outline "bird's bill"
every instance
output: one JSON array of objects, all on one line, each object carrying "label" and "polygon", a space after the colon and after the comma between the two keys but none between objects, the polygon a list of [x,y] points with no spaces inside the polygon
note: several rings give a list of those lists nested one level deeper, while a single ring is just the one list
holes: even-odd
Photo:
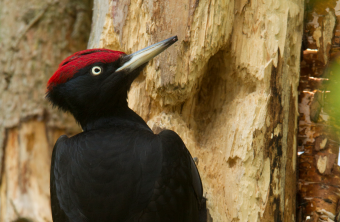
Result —
[{"label": "bird's bill", "polygon": [[143,49],[131,54],[126,56],[124,59],[126,62],[119,68],[115,71],[129,70],[130,72],[137,68],[146,63],[156,56],[162,52],[177,41],[178,40],[177,36],[173,36],[173,37],[167,39],[147,47]]}]

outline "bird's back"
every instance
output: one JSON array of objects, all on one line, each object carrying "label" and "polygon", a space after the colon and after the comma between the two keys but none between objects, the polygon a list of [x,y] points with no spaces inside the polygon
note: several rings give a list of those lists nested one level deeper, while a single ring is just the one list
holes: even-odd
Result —
[{"label": "bird's back", "polygon": [[56,144],[53,154],[51,172],[51,199],[53,218],[55,222],[64,221],[149,221],[197,221],[199,202],[202,197],[201,192],[202,188],[199,176],[190,156],[181,139],[173,131],[165,131],[156,136],[147,128],[129,126],[124,124],[105,128],[87,131],[70,138],[61,137]]}]

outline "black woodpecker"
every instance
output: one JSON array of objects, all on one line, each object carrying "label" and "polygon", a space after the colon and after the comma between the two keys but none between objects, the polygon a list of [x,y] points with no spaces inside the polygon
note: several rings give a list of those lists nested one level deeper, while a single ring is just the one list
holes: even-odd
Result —
[{"label": "black woodpecker", "polygon": [[55,106],[72,114],[82,128],[83,132],[69,138],[65,135],[60,137],[55,144],[52,156],[50,182],[52,216],[54,222],[173,222],[189,222],[206,221],[199,216],[204,209],[203,190],[199,173],[191,156],[181,138],[173,131],[165,130],[155,135],[142,118],[129,108],[127,102],[127,93],[131,84],[150,60],[177,41],[176,36],[155,44],[129,55],[122,52],[105,49],[91,49],[78,52],[65,59],[47,83],[47,98]]}]

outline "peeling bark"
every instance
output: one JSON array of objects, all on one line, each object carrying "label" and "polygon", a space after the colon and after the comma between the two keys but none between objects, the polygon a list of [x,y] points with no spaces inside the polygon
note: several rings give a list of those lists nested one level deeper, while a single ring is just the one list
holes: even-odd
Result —
[{"label": "peeling bark", "polygon": [[218,0],[205,1],[191,0],[182,1],[132,0],[127,1],[109,0],[102,1],[96,0],[94,6],[93,27],[88,46],[92,48],[106,48],[123,51],[130,53],[174,35],[178,35],[179,41],[165,52],[153,59],[134,83],[129,94],[129,106],[144,118],[155,133],[165,128],[174,130],[181,136],[193,156],[198,158],[198,166],[202,179],[206,196],[208,200],[207,205],[213,221],[295,221],[297,125],[297,88],[299,80],[301,41],[302,37],[304,2],[300,0],[289,1],[269,0],[262,1]]},{"label": "peeling bark", "polygon": [[299,201],[298,210],[298,221],[339,221],[339,218],[335,218],[339,215],[340,181],[340,167],[337,165],[339,152],[339,100],[339,64],[336,58],[339,54],[340,45],[339,38],[340,24],[339,1],[331,0],[326,1],[311,1],[306,3],[304,42],[303,55],[301,65],[301,75],[299,89],[299,109],[300,115],[298,141],[299,145],[298,150],[303,153],[299,156],[299,169],[298,192]]}]

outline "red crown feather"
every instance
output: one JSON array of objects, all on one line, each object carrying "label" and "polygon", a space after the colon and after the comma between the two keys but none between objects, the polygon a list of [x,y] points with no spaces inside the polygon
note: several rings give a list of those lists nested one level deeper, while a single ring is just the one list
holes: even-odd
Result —
[{"label": "red crown feather", "polygon": [[114,62],[119,59],[124,52],[110,50],[108,49],[89,49],[87,50],[79,51],[68,57],[61,62],[56,72],[52,76],[49,80],[47,84],[47,91],[51,90],[56,85],[67,82],[70,79],[81,69],[85,67],[98,62],[105,63],[110,63]]}]

